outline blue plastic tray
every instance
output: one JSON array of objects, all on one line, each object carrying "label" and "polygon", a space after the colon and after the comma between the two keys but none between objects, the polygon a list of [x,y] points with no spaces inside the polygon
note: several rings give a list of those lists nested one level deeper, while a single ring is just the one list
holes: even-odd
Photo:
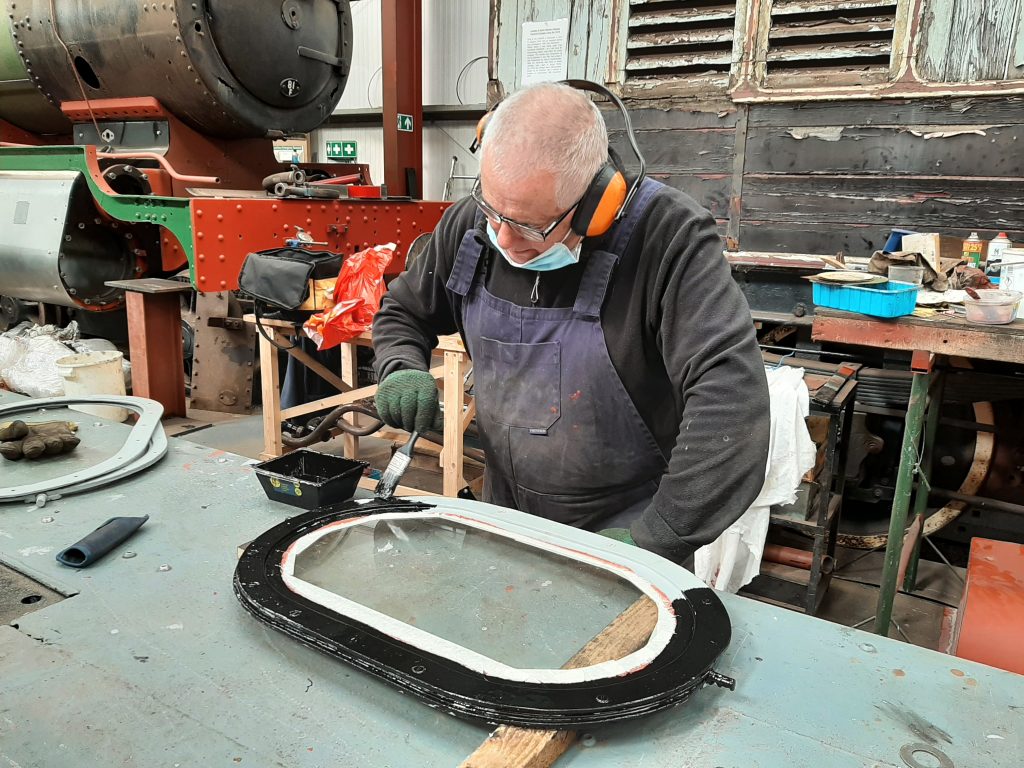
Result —
[{"label": "blue plastic tray", "polygon": [[891,281],[867,286],[837,285],[813,283],[812,299],[815,305],[875,316],[891,318],[910,314],[914,311],[919,285]]}]

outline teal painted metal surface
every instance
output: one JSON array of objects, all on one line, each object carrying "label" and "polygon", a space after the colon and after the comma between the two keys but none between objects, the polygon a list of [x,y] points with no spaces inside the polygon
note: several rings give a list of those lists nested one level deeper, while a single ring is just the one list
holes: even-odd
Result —
[{"label": "teal painted metal surface", "polygon": [[[361,672],[258,624],[239,606],[230,589],[238,547],[294,511],[266,500],[245,459],[181,440],[175,440],[161,464],[117,486],[48,504],[43,510],[11,506],[0,513],[0,560],[75,596],[19,618],[17,628],[0,627],[0,763],[45,768],[127,765],[150,766],[426,767],[459,765],[487,736],[487,730],[432,709]],[[898,753],[905,744],[926,742],[945,753],[957,767],[1018,768],[1024,764],[1024,677],[729,595],[722,596],[734,624],[733,642],[722,657],[721,672],[737,677],[736,692],[706,689],[686,705],[639,721],[598,729],[558,760],[555,768],[906,768]],[[55,553],[112,516],[144,514],[152,518],[129,542],[95,566],[78,572],[55,563]],[[80,416],[84,449],[113,452],[129,428]]]},{"label": "teal painted metal surface", "polygon": [[878,635],[888,636],[894,602],[902,544],[913,490],[913,482],[918,460],[918,447],[926,410],[931,374],[914,372],[913,376],[901,450],[901,456],[894,495],[881,582],[877,604],[874,629]]},{"label": "teal painted metal surface", "polygon": [[48,146],[44,147],[0,147],[0,171],[42,171],[69,170],[82,172],[99,207],[115,219],[128,222],[156,224],[170,231],[177,239],[188,261],[191,273],[194,280],[194,246],[189,199],[157,196],[111,195],[101,188],[92,174],[87,158],[87,147],[71,146]]}]

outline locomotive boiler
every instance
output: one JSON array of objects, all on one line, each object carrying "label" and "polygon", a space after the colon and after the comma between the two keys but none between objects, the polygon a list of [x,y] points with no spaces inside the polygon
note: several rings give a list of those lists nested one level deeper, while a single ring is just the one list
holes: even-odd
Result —
[{"label": "locomotive boiler", "polygon": [[386,198],[386,191],[372,184],[367,166],[334,164],[318,170],[324,188],[303,186],[302,176],[317,177],[309,168],[279,197],[263,191],[264,178],[288,169],[274,159],[272,140],[312,131],[331,114],[344,90],[354,52],[349,0],[204,0],[168,2],[129,0],[4,0],[0,26],[0,295],[94,312],[121,307],[124,292],[106,283],[149,275],[170,275],[187,267],[198,291],[234,290],[241,263],[249,252],[284,244],[300,227],[329,249],[347,253],[377,242],[396,241],[400,253],[418,234],[433,229],[443,205]]}]

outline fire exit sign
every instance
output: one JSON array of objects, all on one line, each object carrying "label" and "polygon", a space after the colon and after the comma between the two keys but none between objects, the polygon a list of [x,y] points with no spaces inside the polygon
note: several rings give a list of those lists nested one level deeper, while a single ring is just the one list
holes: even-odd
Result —
[{"label": "fire exit sign", "polygon": [[357,142],[341,140],[342,141],[327,141],[327,158],[334,160],[356,160],[358,155]]},{"label": "fire exit sign", "polygon": [[413,132],[414,128],[413,116],[411,115],[398,113],[397,118],[397,127],[398,131],[407,132]]}]

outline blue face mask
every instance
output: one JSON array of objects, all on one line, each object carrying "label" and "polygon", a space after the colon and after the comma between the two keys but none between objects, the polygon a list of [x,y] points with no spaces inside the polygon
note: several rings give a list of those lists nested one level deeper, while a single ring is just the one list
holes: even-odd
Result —
[{"label": "blue face mask", "polygon": [[[552,271],[578,263],[582,242],[576,248],[571,250],[562,242],[557,243],[523,264],[513,260],[505,249],[498,245],[497,236],[489,222],[487,222],[486,227],[489,238],[493,246],[505,259],[511,266],[534,271]],[[571,228],[566,237],[572,234]]]}]

